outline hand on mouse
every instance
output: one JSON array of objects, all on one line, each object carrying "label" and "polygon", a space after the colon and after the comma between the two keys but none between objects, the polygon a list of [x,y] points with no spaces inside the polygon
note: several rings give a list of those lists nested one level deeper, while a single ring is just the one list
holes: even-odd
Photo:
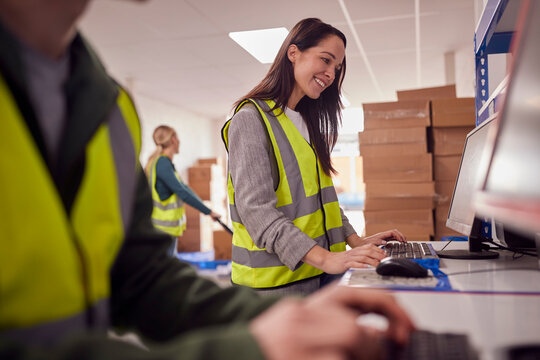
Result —
[{"label": "hand on mouse", "polygon": [[362,238],[355,233],[348,236],[346,242],[353,248],[364,245],[368,244],[379,245],[385,245],[388,241],[392,241],[407,242],[406,237],[400,232],[396,229],[393,229],[375,234],[367,237]]}]

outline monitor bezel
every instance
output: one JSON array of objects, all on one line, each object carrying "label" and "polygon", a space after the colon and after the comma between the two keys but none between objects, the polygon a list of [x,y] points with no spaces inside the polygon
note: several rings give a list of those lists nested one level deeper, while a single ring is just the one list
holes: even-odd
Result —
[{"label": "monitor bezel", "polygon": [[[489,124],[493,122],[493,126],[497,126],[496,120],[494,120],[498,117],[494,114],[487,119],[468,133],[466,136],[459,167],[455,182],[454,183],[454,187],[448,213],[447,215],[446,226],[451,229],[456,231],[464,235],[469,236],[471,233],[474,221],[474,217],[470,225],[459,222],[455,220],[450,218],[451,212],[453,203],[454,205],[455,196],[459,178],[461,172],[467,144],[471,136],[472,136]],[[483,146],[489,146],[489,140]],[[470,206],[473,206],[472,202]],[[488,133],[488,137],[490,136]],[[484,151],[488,151],[488,149]]]}]

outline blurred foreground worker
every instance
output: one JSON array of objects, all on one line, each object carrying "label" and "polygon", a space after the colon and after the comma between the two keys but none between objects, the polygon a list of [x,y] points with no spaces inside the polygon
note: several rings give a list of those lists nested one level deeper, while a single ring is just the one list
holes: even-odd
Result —
[{"label": "blurred foreground worker", "polygon": [[[128,95],[108,76],[89,46],[76,30],[76,23],[88,2],[83,0],[1,0],[0,8],[0,199],[0,359],[215,359],[374,358],[382,355],[381,337],[386,336],[404,344],[414,325],[390,295],[340,287],[330,287],[306,299],[284,299],[261,298],[249,289],[233,287],[222,289],[211,281],[200,278],[190,266],[166,255],[172,240],[170,236],[155,229],[151,224],[152,201],[146,178],[139,163],[140,127],[136,112]],[[378,312],[389,318],[390,328],[384,335],[357,326],[356,317],[366,312]],[[106,333],[110,330],[136,332],[149,349],[109,338]]]}]

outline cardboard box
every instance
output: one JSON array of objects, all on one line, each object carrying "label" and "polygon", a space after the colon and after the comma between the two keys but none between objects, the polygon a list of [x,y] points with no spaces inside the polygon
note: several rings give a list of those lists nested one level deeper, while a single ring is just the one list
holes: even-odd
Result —
[{"label": "cardboard box", "polygon": [[449,206],[451,201],[454,189],[455,184],[455,180],[451,181],[435,181],[436,202],[437,206]]},{"label": "cardboard box", "polygon": [[363,104],[364,116],[364,129],[377,129],[384,128],[407,127],[427,127],[431,125],[430,116],[430,110],[429,101],[425,100],[413,100],[409,101],[405,101]]},{"label": "cardboard box", "polygon": [[208,207],[211,208],[217,203],[221,204],[226,197],[226,191],[225,187],[226,183],[219,181],[199,181],[197,182],[190,182],[189,186],[202,200],[206,201],[210,201]]},{"label": "cardboard box", "polygon": [[366,144],[360,144],[359,148],[361,156],[368,157],[386,156],[407,155],[412,155],[423,154],[427,153],[427,142],[419,142],[417,143],[387,144],[378,144],[374,145]]},{"label": "cardboard box", "polygon": [[201,212],[194,208],[189,205],[185,204],[184,207],[185,207],[186,215],[187,228],[192,229],[199,229],[201,226],[201,216],[204,216]]},{"label": "cardboard box", "polygon": [[196,252],[201,251],[201,244],[200,229],[186,229],[180,237],[178,237],[177,250],[179,252]]},{"label": "cardboard box", "polygon": [[[366,184],[366,198],[397,197],[401,198],[412,197],[423,197],[428,196],[432,198],[435,195],[434,182],[403,183],[385,182],[370,182]],[[429,209],[433,207],[425,207]]]},{"label": "cardboard box", "polygon": [[427,242],[432,241],[433,236],[425,235],[422,236],[414,235],[413,236],[405,235],[407,239],[407,241],[416,241]]},{"label": "cardboard box", "polygon": [[469,97],[471,98],[453,98],[435,99],[431,101],[431,109],[432,127],[473,127],[476,125],[475,106],[475,98]]},{"label": "cardboard box", "polygon": [[212,199],[211,196],[211,182],[207,181],[199,181],[197,182],[191,182],[189,183],[189,187],[198,195],[200,199],[209,201]]},{"label": "cardboard box", "polygon": [[224,157],[216,157],[212,158],[201,158],[197,160],[197,166],[212,166],[213,164],[212,175],[212,180],[217,180],[219,176],[220,177],[226,177],[226,163]]},{"label": "cardboard box", "polygon": [[449,202],[448,204],[442,204],[437,205],[434,211],[435,215],[435,220],[438,221],[442,221],[446,222],[448,215],[450,207],[450,206]]},{"label": "cardboard box", "polygon": [[214,230],[213,234],[213,238],[215,257],[216,260],[230,260],[232,253],[232,235],[227,232],[228,231],[222,230]]},{"label": "cardboard box", "polygon": [[434,235],[434,229],[433,222],[428,225],[422,224],[422,225],[406,223],[370,223],[365,225],[365,232],[367,236],[393,229],[396,229],[402,233],[405,237],[412,236],[424,236],[429,237],[430,235]]},{"label": "cardboard box", "polygon": [[364,207],[364,211],[375,210],[400,210],[423,209],[432,209],[434,206],[434,182],[414,183],[371,182],[365,184],[366,188],[366,197]]},{"label": "cardboard box", "polygon": [[440,181],[446,180],[447,181],[456,181],[461,161],[461,155],[451,155],[449,156],[434,156],[434,163],[433,167],[434,171],[434,179]]},{"label": "cardboard box", "polygon": [[403,198],[397,197],[378,198],[374,197],[365,199],[364,206],[364,211],[373,210],[405,210],[420,209],[433,208],[434,206],[433,198],[425,196],[412,196]]},{"label": "cardboard box", "polygon": [[197,160],[197,164],[205,166],[206,165],[212,165],[214,164],[219,166],[223,166],[224,164],[224,159],[221,157],[214,157],[212,158],[200,158]]},{"label": "cardboard box", "polygon": [[413,155],[392,156],[378,157],[365,157],[363,162],[364,166],[364,178],[366,182],[380,181],[401,182],[426,182],[432,180],[432,155],[426,152],[425,154]]},{"label": "cardboard box", "polygon": [[448,127],[446,128],[430,128],[431,137],[430,148],[435,155],[461,155],[463,150],[466,137],[467,134],[475,128],[473,127]]},{"label": "cardboard box", "polygon": [[429,209],[407,210],[368,211],[364,212],[366,230],[366,234],[369,235],[396,228],[406,236],[428,236],[434,234],[433,217],[433,210],[428,208]]},{"label": "cardboard box", "polygon": [[211,181],[212,179],[212,166],[210,165],[201,165],[197,166],[193,166],[188,168],[188,180],[189,184],[191,184],[195,182],[207,181]]},{"label": "cardboard box", "polygon": [[196,220],[196,215],[189,216],[193,219],[193,221],[187,220],[187,226],[183,233],[178,240],[177,250],[180,252],[205,251],[210,251],[213,247],[213,240],[212,219],[209,217],[186,205],[186,213],[188,208],[191,208],[190,212],[195,210],[199,215],[199,221]]},{"label": "cardboard box", "polygon": [[398,90],[397,95],[398,101],[409,100],[428,100],[442,98],[456,98],[456,91],[455,84],[451,85],[416,89],[406,90]]},{"label": "cardboard box", "polygon": [[422,143],[426,143],[427,140],[426,127],[412,127],[410,128],[399,128],[377,129],[369,129],[359,133],[359,144],[362,146],[368,144],[374,145],[375,144],[399,144]]}]

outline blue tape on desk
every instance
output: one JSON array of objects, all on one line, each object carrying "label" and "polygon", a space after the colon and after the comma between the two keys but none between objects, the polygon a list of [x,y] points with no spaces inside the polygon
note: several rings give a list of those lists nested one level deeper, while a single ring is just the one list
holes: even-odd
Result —
[{"label": "blue tape on desk", "polygon": [[439,269],[440,259],[436,258],[436,259],[431,258],[429,259],[411,259],[424,267],[428,269]]},{"label": "blue tape on desk", "polygon": [[468,241],[468,237],[466,236],[448,236],[444,237],[441,237],[441,241]]},{"label": "blue tape on desk", "polygon": [[435,290],[446,291],[451,291],[452,287],[446,274],[437,268],[438,269],[431,269],[432,273],[433,272],[434,276],[438,278],[438,282],[435,288]]},{"label": "blue tape on desk", "polygon": [[429,269],[430,276],[421,278],[394,276],[382,276],[376,273],[375,268],[354,268],[348,270],[342,277],[340,284],[345,286],[379,288],[393,290],[416,291],[453,291],[447,276],[438,269]]}]

